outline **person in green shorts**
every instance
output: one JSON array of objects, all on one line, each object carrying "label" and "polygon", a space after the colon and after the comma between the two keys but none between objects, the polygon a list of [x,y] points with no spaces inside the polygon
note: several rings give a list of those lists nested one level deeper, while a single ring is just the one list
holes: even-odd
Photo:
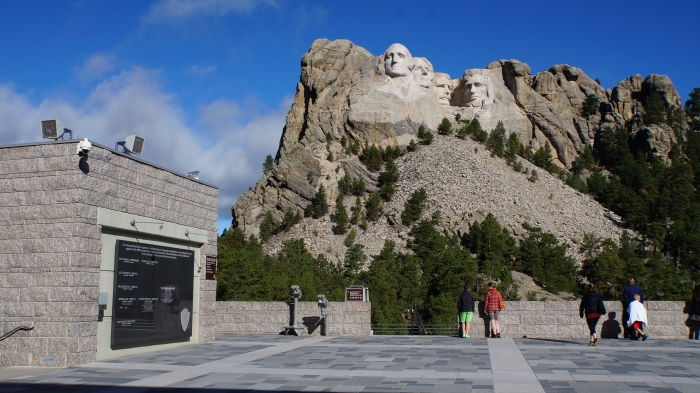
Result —
[{"label": "person in green shorts", "polygon": [[475,309],[475,298],[469,290],[469,285],[468,283],[464,285],[464,289],[459,298],[457,306],[458,309],[459,319],[461,325],[462,337],[465,338],[470,338],[469,333],[471,323]]}]

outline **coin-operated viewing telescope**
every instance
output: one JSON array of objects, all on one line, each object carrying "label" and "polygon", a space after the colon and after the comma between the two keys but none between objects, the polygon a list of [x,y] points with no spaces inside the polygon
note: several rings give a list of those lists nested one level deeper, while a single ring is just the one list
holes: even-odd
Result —
[{"label": "coin-operated viewing telescope", "polygon": [[293,301],[293,304],[289,304],[293,307],[292,314],[291,326],[285,326],[285,335],[289,335],[290,332],[297,336],[303,335],[304,327],[297,327],[297,317],[298,301],[302,296],[302,292],[298,285],[293,285],[290,290]]},{"label": "coin-operated viewing telescope", "polygon": [[330,321],[328,308],[329,306],[329,302],[324,294],[317,294],[317,304],[320,310],[321,314],[324,318],[324,336],[329,336],[329,327]]},{"label": "coin-operated viewing telescope", "polygon": [[297,300],[302,297],[302,292],[298,285],[294,285],[292,286],[291,287],[291,295],[294,300]]}]

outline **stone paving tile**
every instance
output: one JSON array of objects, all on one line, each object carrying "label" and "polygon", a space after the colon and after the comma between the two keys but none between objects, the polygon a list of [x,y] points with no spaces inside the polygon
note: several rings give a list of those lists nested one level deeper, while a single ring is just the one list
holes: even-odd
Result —
[{"label": "stone paving tile", "polygon": [[[74,368],[59,369],[52,373],[25,377],[0,383],[0,393],[11,392],[33,393],[54,390],[79,393],[97,392],[155,393],[174,391],[190,393],[201,392],[321,391],[352,392],[494,392],[488,341],[484,339],[465,340],[452,337],[373,336],[367,337],[341,337],[320,341],[310,340],[308,344],[289,350],[289,342],[297,342],[301,338],[270,335],[217,335],[217,342],[179,348],[142,355],[136,355]],[[700,392],[700,345],[682,340],[635,342],[627,340],[605,340],[597,347],[586,346],[586,340],[515,339],[515,343],[546,392],[695,392]],[[191,377],[162,388],[125,387],[120,385],[162,375],[172,371]],[[247,359],[250,352],[253,360],[225,364],[233,359]],[[161,365],[162,370],[147,369],[146,365]],[[264,358],[253,353],[262,349],[266,350]],[[219,364],[225,365],[213,371],[208,369]]]},{"label": "stone paving tile", "polygon": [[205,344],[179,347],[169,350],[145,354],[126,356],[107,361],[107,363],[135,363],[190,366],[218,360],[228,357],[250,352],[270,347],[274,345],[254,345],[240,346],[216,345],[216,343],[209,343]]}]

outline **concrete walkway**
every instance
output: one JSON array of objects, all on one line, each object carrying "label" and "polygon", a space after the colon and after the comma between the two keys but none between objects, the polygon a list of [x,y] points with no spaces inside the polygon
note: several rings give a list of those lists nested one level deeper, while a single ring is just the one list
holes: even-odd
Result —
[{"label": "concrete walkway", "polygon": [[700,392],[700,342],[687,340],[633,342],[626,340],[604,340],[596,347],[587,346],[587,339],[463,339],[454,337],[400,336],[340,337],[336,338],[251,335],[217,335],[216,342],[142,355],[138,355],[51,371],[22,368],[0,368],[0,392],[40,392],[49,391],[82,392],[261,392],[279,391],[286,392],[594,392]]}]

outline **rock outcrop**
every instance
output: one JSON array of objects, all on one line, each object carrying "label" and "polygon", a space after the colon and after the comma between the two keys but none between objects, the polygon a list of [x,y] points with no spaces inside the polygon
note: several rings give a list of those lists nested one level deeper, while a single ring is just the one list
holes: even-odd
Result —
[{"label": "rock outcrop", "polygon": [[[645,99],[651,94],[658,94],[666,109],[680,106],[680,98],[669,78],[662,75],[650,75],[646,78],[636,75],[622,81],[613,90],[606,90],[578,68],[567,65],[556,65],[533,76],[529,65],[516,60],[498,60],[481,69],[468,69],[457,80],[436,71],[427,59],[414,57],[402,44],[392,44],[383,55],[375,56],[348,40],[315,40],[301,62],[301,75],[280,142],[273,169],[262,177],[252,191],[245,192],[232,208],[235,225],[252,234],[257,234],[262,215],[269,209],[279,220],[288,208],[301,212],[314,196],[319,186],[324,184],[331,206],[337,195],[337,182],[345,175],[363,179],[370,191],[377,190],[378,173],[371,172],[340,143],[357,144],[364,148],[372,144],[383,146],[406,146],[413,140],[420,124],[434,131],[444,117],[453,121],[458,113],[462,119],[478,118],[483,128],[489,132],[501,120],[508,133],[515,133],[522,143],[535,149],[550,143],[555,164],[566,170],[586,147],[594,147],[596,136],[605,127],[627,127],[633,146],[666,160],[677,133],[666,125],[643,125]],[[600,104],[599,112],[589,113],[585,108],[586,97],[596,95]],[[461,211],[453,230],[464,226],[474,211]],[[418,173],[434,170],[426,164],[409,169]],[[567,205],[567,200],[556,200],[548,205]],[[463,155],[474,150],[465,142]],[[543,214],[554,214],[542,206]],[[492,198],[487,193],[478,198]],[[517,186],[505,184],[504,189]],[[455,188],[454,193],[466,192]]]}]

